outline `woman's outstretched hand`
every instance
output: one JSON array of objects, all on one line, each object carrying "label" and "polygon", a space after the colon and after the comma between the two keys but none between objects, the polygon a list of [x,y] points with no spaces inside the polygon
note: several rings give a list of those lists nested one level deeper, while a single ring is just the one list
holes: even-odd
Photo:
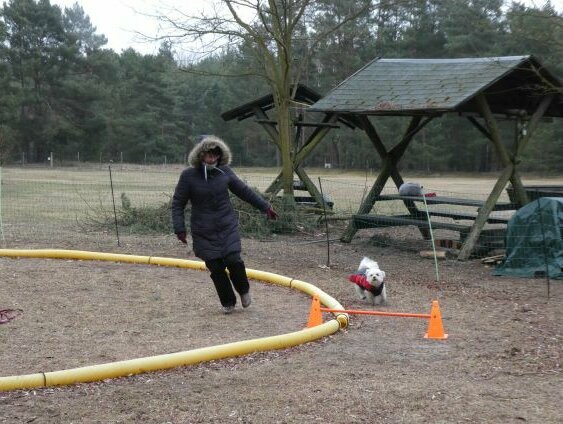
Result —
[{"label": "woman's outstretched hand", "polygon": [[265,212],[268,219],[274,220],[278,219],[278,215],[276,211],[271,207],[267,209],[266,212]]}]

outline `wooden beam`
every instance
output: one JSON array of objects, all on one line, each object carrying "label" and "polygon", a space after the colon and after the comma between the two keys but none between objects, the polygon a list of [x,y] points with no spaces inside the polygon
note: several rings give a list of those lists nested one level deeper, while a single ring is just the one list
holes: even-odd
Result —
[{"label": "wooden beam", "polygon": [[[336,128],[336,129],[340,128],[340,125],[336,124],[319,122],[304,122],[296,120],[292,122],[294,126],[309,127],[325,127]],[[277,121],[276,120],[266,119],[255,119],[254,123],[255,122],[260,124],[264,124],[277,125]]]},{"label": "wooden beam", "polygon": [[295,121],[294,124],[295,126],[310,127],[328,127],[338,129],[340,128],[340,125],[331,123],[315,122],[305,122]]},{"label": "wooden beam", "polygon": [[[324,127],[317,127],[305,142],[305,143],[294,156],[292,160],[292,164],[294,171],[298,168],[302,162],[322,140],[326,135],[330,131],[331,127],[328,126]],[[271,194],[277,194],[281,189],[281,172],[268,187],[265,192]],[[324,123],[330,124],[336,121],[339,117],[335,114],[327,114],[324,118]],[[315,197],[315,193],[310,191],[311,196]],[[257,114],[260,114],[260,111],[256,111]],[[262,110],[262,113],[265,117],[265,114]]]},{"label": "wooden beam", "polygon": [[507,183],[514,171],[514,164],[509,164],[503,171],[492,190],[485,203],[480,209],[473,225],[462,247],[458,256],[458,260],[465,260],[469,259],[481,232],[488,219],[490,214],[498,200]]},{"label": "wooden beam", "polygon": [[516,153],[516,157],[520,156],[525,148],[537,126],[540,120],[543,116],[547,110],[554,99],[556,95],[550,94],[542,99],[537,109],[533,114],[529,122],[526,135],[520,141],[518,145]]},{"label": "wooden beam", "polygon": [[492,138],[490,134],[485,127],[482,126],[474,117],[470,116],[466,118],[482,133],[485,137],[491,141],[492,141]]},{"label": "wooden beam", "polygon": [[[326,135],[331,129],[330,127],[325,127],[321,128],[319,127],[309,136],[304,145],[296,154],[294,158],[294,169],[307,157]],[[332,123],[336,121],[338,117],[336,114],[329,114],[325,119],[327,123]]]},{"label": "wooden beam", "polygon": [[310,179],[302,167],[298,166],[295,170],[296,174],[298,175],[300,179],[306,186],[307,190],[319,205],[323,208],[324,200],[320,192],[315,185]]},{"label": "wooden beam", "polygon": [[261,123],[261,124],[268,134],[276,146],[280,149],[279,140],[279,134],[275,126],[270,123],[266,123],[266,121],[270,121],[268,116],[263,110],[258,107],[253,107],[253,111],[258,120],[265,121]]},{"label": "wooden beam", "polygon": [[[374,126],[366,116],[360,116],[359,118],[361,127],[366,133],[368,137],[381,157],[382,161],[390,154],[386,149]],[[401,141],[402,143],[407,139],[406,146],[414,136],[419,131],[434,118],[430,117],[421,124],[419,126],[420,118],[412,119]],[[391,172],[391,176],[397,188],[404,182],[397,169],[396,168]],[[396,149],[395,154],[399,154],[399,149]],[[402,153],[400,155],[402,158]]]},{"label": "wooden beam", "polygon": [[[383,161],[383,166],[375,182],[356,213],[358,215],[367,214],[371,211],[376,199],[381,192],[391,172],[395,167],[395,163],[392,157],[388,157]],[[351,220],[340,239],[342,242],[349,243],[352,239],[358,229],[353,220]]]},{"label": "wooden beam", "polygon": [[509,178],[513,186],[517,201],[522,205],[526,204],[528,201],[528,197],[516,168],[513,158],[510,157],[507,150],[503,144],[496,120],[493,115],[488,103],[483,93],[479,93],[476,98],[477,103],[482,113],[489,131],[490,139],[492,142],[502,163],[506,167],[512,164],[512,172]]},{"label": "wooden beam", "polygon": [[[431,120],[429,118],[423,125],[419,125],[422,117],[413,117],[400,142],[387,153],[383,144],[371,122],[363,120],[362,125],[365,125],[364,131],[370,131],[369,137],[373,137],[374,145],[380,145],[378,151],[385,152],[383,159],[383,166],[370,191],[360,206],[357,214],[366,214],[370,212],[374,205],[377,198],[383,189],[389,177],[393,175],[393,179],[395,183],[401,185],[403,180],[397,169],[397,165],[409,144],[417,132]],[[352,220],[340,238],[342,242],[350,243],[358,228]],[[413,201],[405,201],[405,204],[411,214],[415,215],[419,212]],[[419,228],[424,237],[428,237],[428,230],[423,228]]]},{"label": "wooden beam", "polygon": [[281,171],[277,176],[267,188],[266,187],[265,193],[276,195],[281,189],[281,178],[282,176]]},{"label": "wooden beam", "polygon": [[[416,134],[427,124],[434,118],[429,116],[421,125],[422,116],[413,116],[401,141],[389,151],[389,156],[395,159],[397,164],[404,154],[408,146]],[[420,214],[420,212],[415,203],[411,200],[404,200],[403,203],[411,215],[416,216]],[[424,239],[430,239],[431,235],[428,229],[423,227],[418,227]],[[393,178],[397,189],[403,184],[403,180],[395,166],[396,173],[399,179]]]},{"label": "wooden beam", "polygon": [[503,165],[507,165],[512,162],[510,157],[508,153],[501,140],[500,132],[495,118],[494,117],[487,101],[483,93],[479,93],[476,97],[476,100],[484,119],[490,135],[490,139],[493,143],[499,157]]},{"label": "wooden beam", "polygon": [[255,122],[261,124],[268,124],[277,125],[277,121],[276,120],[266,119],[255,119],[254,123]]},{"label": "wooden beam", "polygon": [[358,117],[361,123],[361,127],[366,133],[366,134],[372,143],[382,160],[387,157],[388,153],[377,131],[372,123],[367,116],[363,115]]}]

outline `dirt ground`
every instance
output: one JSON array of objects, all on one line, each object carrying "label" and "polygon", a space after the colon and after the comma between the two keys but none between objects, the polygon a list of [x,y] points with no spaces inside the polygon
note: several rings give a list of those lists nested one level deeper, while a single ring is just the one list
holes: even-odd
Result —
[{"label": "dirt ground", "polygon": [[[297,347],[106,381],[62,387],[0,393],[0,423],[412,423],[563,423],[563,381],[561,369],[563,338],[563,281],[551,281],[549,301],[546,280],[518,279],[491,276],[491,270],[477,261],[442,260],[439,264],[440,280],[436,282],[434,263],[411,252],[375,246],[366,230],[349,244],[331,243],[329,267],[326,244],[309,236],[286,238],[280,236],[268,241],[243,240],[244,258],[248,267],[293,277],[317,285],[349,309],[374,309],[358,300],[348,279],[364,255],[374,258],[387,273],[389,304],[382,310],[404,312],[429,313],[432,299],[439,299],[448,341],[425,340],[426,320],[365,316],[352,316],[349,328],[324,339]],[[0,258],[0,308],[22,308],[22,315],[0,327],[0,376],[50,371],[193,349],[200,347],[296,331],[305,327],[311,299],[300,292],[252,281],[253,306],[223,316],[209,277],[205,272],[160,267],[99,262]],[[120,248],[110,241],[69,241],[63,245],[49,246],[48,241],[18,240],[9,248],[61,248],[197,259],[171,237],[124,237]]]}]

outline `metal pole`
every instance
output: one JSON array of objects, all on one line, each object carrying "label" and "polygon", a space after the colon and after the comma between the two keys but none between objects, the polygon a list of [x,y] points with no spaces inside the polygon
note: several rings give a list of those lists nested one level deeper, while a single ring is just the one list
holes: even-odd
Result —
[{"label": "metal pole", "polygon": [[1,189],[2,185],[2,168],[0,165],[0,234],[2,242],[6,241],[5,240],[3,229],[2,212],[2,204],[1,199],[2,201],[2,193]]},{"label": "metal pole", "polygon": [[549,269],[547,255],[546,243],[544,227],[541,205],[539,198],[539,189],[536,193],[536,199],[538,207],[539,218],[541,231],[542,235],[542,247],[544,259],[545,272],[546,276],[547,288],[547,297],[549,301],[550,295],[550,284]]},{"label": "metal pole", "polygon": [[430,233],[433,252],[435,267],[436,278],[436,282],[439,282],[439,277],[438,264],[436,251],[435,246],[435,242],[432,227],[425,194],[423,190],[421,194],[424,202],[427,219],[429,227],[429,231]]},{"label": "metal pole", "polygon": [[326,232],[327,252],[327,267],[330,267],[330,243],[329,230],[327,217],[326,210],[326,205],[325,198],[323,192],[322,186],[321,179],[322,178],[318,177],[319,185],[319,190],[320,188],[322,202],[324,219],[325,223]]},{"label": "metal pole", "polygon": [[113,185],[112,174],[111,165],[108,165],[110,180],[111,191],[113,206],[114,218],[116,235],[117,239],[117,245],[120,246],[120,244],[118,226],[116,211],[115,201]]}]

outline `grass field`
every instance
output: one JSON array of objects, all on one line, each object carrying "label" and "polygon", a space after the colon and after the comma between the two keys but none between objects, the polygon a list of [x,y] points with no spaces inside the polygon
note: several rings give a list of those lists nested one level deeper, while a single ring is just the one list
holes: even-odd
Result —
[{"label": "grass field", "polygon": [[[57,168],[10,167],[2,169],[1,178],[0,208],[3,237],[6,241],[16,237],[21,230],[58,238],[68,231],[75,232],[86,224],[90,216],[112,215],[113,207],[109,167],[80,167]],[[182,168],[178,165],[165,167],[161,166],[117,165],[112,170],[113,193],[117,209],[121,207],[120,194],[126,193],[133,206],[160,205],[170,198]],[[316,185],[321,178],[323,192],[334,201],[336,213],[347,215],[354,212],[375,181],[376,173],[347,172],[336,170],[315,169],[307,171]],[[468,198],[485,199],[496,181],[496,175],[476,176],[406,176],[406,180],[420,182],[427,192],[436,192],[441,195]],[[250,185],[262,191],[266,189],[277,174],[278,169],[250,168],[237,168],[235,172]],[[388,213],[404,213],[403,205],[398,202],[382,202],[376,205],[377,212]],[[563,177],[549,178],[524,178],[524,184],[563,184]],[[392,183],[386,186],[385,192],[397,192]],[[508,200],[505,191],[501,200]]]}]

